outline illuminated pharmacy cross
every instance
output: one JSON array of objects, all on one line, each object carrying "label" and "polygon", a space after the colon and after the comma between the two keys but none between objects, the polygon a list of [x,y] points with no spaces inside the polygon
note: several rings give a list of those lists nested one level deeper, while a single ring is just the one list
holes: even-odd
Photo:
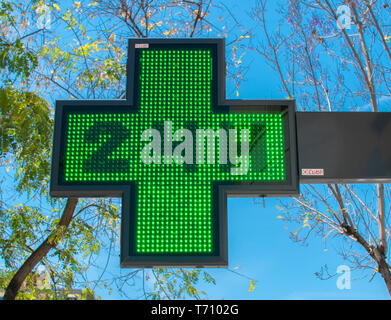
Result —
[{"label": "illuminated pharmacy cross", "polygon": [[[192,47],[152,48],[146,49],[137,49],[135,75],[135,108],[119,110],[111,107],[82,111],[69,112],[66,139],[64,175],[65,182],[95,185],[131,185],[135,187],[135,208],[131,209],[129,246],[132,256],[160,256],[164,265],[164,257],[197,256],[214,256],[219,254],[219,224],[216,206],[218,200],[213,192],[214,182],[237,185],[241,182],[284,181],[286,176],[282,114],[278,113],[216,113],[211,110],[217,94],[214,84],[217,61],[211,49]],[[215,139],[215,146],[211,148],[211,141],[204,139],[204,162],[197,162],[196,129],[224,130],[227,137],[225,147],[221,137]],[[230,161],[229,152],[236,147],[237,155],[241,155],[241,131],[249,130],[250,153],[248,167],[241,171],[240,167],[244,163]],[[145,164],[141,156],[147,146],[154,146],[149,154],[157,163]],[[178,164],[172,156],[182,148],[183,159],[193,159],[193,163]],[[142,142],[142,134],[153,128],[154,136]],[[209,164],[206,156],[215,150],[215,161]],[[236,130],[236,141],[230,140],[229,129]],[[220,163],[225,151],[227,155],[227,164]],[[185,139],[192,147],[183,148]],[[193,134],[185,136],[178,136],[185,131]]]}]

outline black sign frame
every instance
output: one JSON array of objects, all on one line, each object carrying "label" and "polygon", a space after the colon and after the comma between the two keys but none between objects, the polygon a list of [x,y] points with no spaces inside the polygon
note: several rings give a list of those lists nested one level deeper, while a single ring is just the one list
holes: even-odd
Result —
[{"label": "black sign frame", "polygon": [[[266,197],[297,196],[299,192],[299,182],[297,156],[296,135],[295,100],[227,100],[225,96],[226,67],[225,60],[225,44],[224,39],[129,39],[128,48],[126,100],[60,100],[56,102],[51,175],[50,193],[51,197],[122,197],[121,230],[120,240],[121,244],[121,267],[228,267],[227,201],[227,197]],[[286,183],[213,183],[214,210],[217,251],[212,255],[137,255],[133,253],[134,235],[132,227],[136,215],[137,187],[136,183],[117,184],[111,183],[65,183],[62,178],[64,168],[65,118],[67,112],[78,110],[85,112],[94,112],[105,110],[124,112],[137,112],[135,105],[135,85],[136,51],[155,46],[181,46],[192,45],[213,46],[216,53],[215,69],[216,81],[216,105],[215,112],[245,113],[270,111],[284,113],[284,126],[287,178]]]}]

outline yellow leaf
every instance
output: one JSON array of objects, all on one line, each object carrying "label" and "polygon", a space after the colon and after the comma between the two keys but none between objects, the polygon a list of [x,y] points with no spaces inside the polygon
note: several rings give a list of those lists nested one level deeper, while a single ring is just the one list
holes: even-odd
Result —
[{"label": "yellow leaf", "polygon": [[10,171],[10,167],[7,167],[6,170],[6,172],[9,172]]},{"label": "yellow leaf", "polygon": [[56,4],[54,2],[53,6],[57,11],[61,11],[60,7]]},{"label": "yellow leaf", "polygon": [[309,221],[309,217],[307,216],[306,216],[303,222],[303,228],[308,227],[310,228],[310,226],[308,222]]},{"label": "yellow leaf", "polygon": [[250,280],[250,285],[249,292],[251,292],[255,290],[255,285],[256,281],[254,280]]}]

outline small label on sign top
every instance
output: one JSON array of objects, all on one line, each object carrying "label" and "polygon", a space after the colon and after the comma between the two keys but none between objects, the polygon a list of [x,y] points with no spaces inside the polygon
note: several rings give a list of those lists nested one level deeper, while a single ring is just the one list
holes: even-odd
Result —
[{"label": "small label on sign top", "polygon": [[135,46],[135,48],[149,48],[149,44],[147,43],[136,43]]},{"label": "small label on sign top", "polygon": [[324,176],[324,169],[302,169],[301,171],[301,175],[304,176]]}]

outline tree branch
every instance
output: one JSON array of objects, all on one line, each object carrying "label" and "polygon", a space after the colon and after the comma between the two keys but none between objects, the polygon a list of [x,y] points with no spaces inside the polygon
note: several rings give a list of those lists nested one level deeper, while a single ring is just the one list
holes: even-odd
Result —
[{"label": "tree branch", "polygon": [[59,222],[55,229],[44,241],[29,257],[23,264],[15,274],[8,285],[5,292],[3,299],[6,300],[15,300],[18,293],[23,283],[27,277],[35,267],[48,253],[51,249],[56,247],[60,239],[56,236],[59,232],[62,233],[69,225],[72,219],[76,206],[78,202],[78,198],[69,198],[67,201],[66,206],[61,217]]}]

